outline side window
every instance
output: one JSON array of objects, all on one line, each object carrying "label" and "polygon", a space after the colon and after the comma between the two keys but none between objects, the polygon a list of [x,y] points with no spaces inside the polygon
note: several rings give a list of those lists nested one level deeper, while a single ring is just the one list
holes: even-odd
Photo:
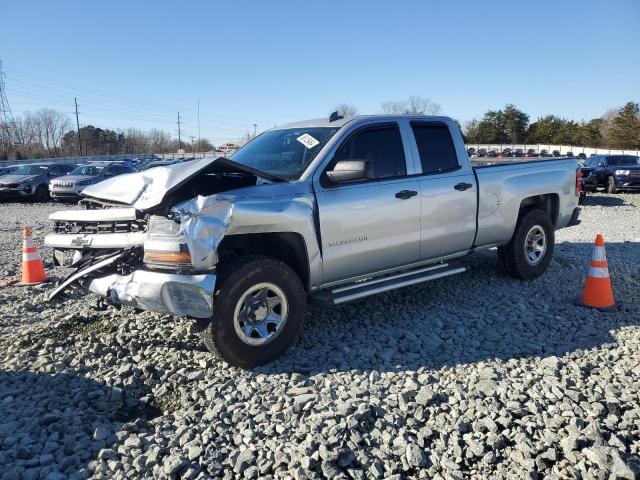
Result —
[{"label": "side window", "polygon": [[452,138],[448,127],[444,124],[430,123],[412,123],[412,128],[417,145],[423,172],[425,174],[442,173],[456,170],[459,166],[458,160]]},{"label": "side window", "polygon": [[342,144],[336,153],[329,168],[330,169],[340,160],[370,160],[373,173],[375,179],[398,177],[406,175],[406,164],[402,140],[398,126],[387,126],[363,130],[354,134]]}]

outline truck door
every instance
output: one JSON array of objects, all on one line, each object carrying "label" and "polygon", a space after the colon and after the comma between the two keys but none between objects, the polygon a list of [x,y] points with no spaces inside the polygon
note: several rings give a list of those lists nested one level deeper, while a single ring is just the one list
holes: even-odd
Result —
[{"label": "truck door", "polygon": [[[324,284],[416,262],[418,258],[420,241],[419,198],[420,182],[413,176],[408,176],[407,160],[411,155],[409,149],[405,149],[397,122],[364,126],[349,135],[338,147],[315,184],[322,244]],[[329,181],[326,175],[338,162],[345,160],[363,160],[368,161],[371,169],[370,178],[336,184]]]},{"label": "truck door", "polygon": [[[411,127],[415,141],[415,151],[419,158],[422,171],[420,177],[421,226],[420,259],[426,260],[459,253],[466,253],[472,246],[475,234],[477,207],[477,185],[474,173],[469,162],[460,162],[463,152],[457,151],[448,125],[443,122],[431,121],[411,121]],[[457,150],[464,149],[464,144]]]}]

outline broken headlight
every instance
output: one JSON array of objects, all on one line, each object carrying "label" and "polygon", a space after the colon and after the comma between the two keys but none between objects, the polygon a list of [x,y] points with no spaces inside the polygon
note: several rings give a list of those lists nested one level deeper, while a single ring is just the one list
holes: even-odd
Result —
[{"label": "broken headlight", "polygon": [[180,224],[168,218],[160,216],[153,216],[149,219],[147,234],[144,245],[144,264],[151,268],[192,268],[191,258],[185,238],[180,229]]}]

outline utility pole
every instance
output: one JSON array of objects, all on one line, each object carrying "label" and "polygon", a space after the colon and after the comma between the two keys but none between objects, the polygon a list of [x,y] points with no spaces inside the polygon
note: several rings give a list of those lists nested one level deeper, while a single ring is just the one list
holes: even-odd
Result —
[{"label": "utility pole", "polygon": [[201,147],[200,125],[200,112],[199,103],[199,99],[198,97],[197,104],[197,113],[198,133],[198,153]]},{"label": "utility pole", "polygon": [[191,141],[192,154],[193,153],[195,152],[194,141],[194,140],[196,137],[192,135],[189,136],[189,137]]},{"label": "utility pole", "polygon": [[254,137],[255,139],[257,132],[257,124],[255,123],[253,124],[254,130],[253,138]]},{"label": "utility pole", "polygon": [[79,150],[80,156],[83,156],[82,152],[81,137],[79,123],[79,116],[78,109],[77,98],[74,97],[75,109],[76,120],[77,126],[77,131]]},{"label": "utility pole", "polygon": [[178,111],[178,118],[177,122],[178,128],[179,145],[179,149],[181,149],[181,124],[180,115]]}]

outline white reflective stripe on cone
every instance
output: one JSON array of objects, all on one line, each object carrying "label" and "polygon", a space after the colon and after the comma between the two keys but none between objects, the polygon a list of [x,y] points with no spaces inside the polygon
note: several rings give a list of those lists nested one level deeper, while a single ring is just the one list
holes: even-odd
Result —
[{"label": "white reflective stripe on cone", "polygon": [[32,252],[30,253],[23,253],[22,256],[22,262],[27,261],[40,260],[40,256],[39,256],[38,252]]},{"label": "white reflective stripe on cone", "polygon": [[591,266],[589,270],[588,276],[595,278],[608,278],[609,276],[609,272],[608,267],[595,267]]},{"label": "white reflective stripe on cone", "polygon": [[606,256],[605,247],[603,246],[595,246],[593,250],[592,256],[591,260],[596,261],[607,261]]},{"label": "white reflective stripe on cone", "polygon": [[24,239],[23,244],[23,248],[30,248],[34,247],[34,245],[31,237],[28,237]]}]

